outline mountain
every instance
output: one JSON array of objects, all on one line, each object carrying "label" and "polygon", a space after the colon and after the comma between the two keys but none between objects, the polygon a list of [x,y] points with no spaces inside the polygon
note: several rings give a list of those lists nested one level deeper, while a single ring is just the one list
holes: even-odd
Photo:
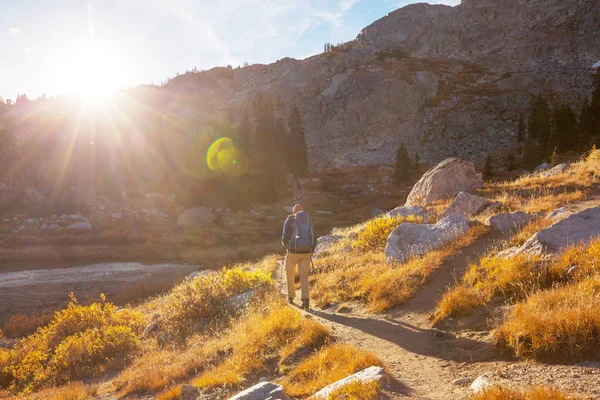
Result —
[{"label": "mountain", "polygon": [[432,163],[453,155],[473,159],[515,144],[519,112],[526,110],[533,95],[544,93],[555,103],[566,101],[577,106],[590,94],[592,66],[600,60],[600,3],[596,0],[465,0],[457,7],[423,4],[410,5],[393,12],[363,29],[354,41],[331,47],[328,52],[302,60],[286,58],[269,65],[254,65],[237,69],[219,67],[203,72],[180,75],[156,90],[168,96],[168,110],[176,116],[201,125],[223,118],[230,118],[236,123],[258,97],[271,99],[279,116],[287,117],[293,107],[299,107],[304,122],[310,163],[315,169],[393,162],[397,148],[403,142],[411,154],[419,153],[422,160]]}]

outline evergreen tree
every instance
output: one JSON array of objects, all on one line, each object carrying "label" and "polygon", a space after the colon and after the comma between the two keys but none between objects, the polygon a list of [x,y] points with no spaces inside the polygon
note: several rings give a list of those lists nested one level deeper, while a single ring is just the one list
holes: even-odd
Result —
[{"label": "evergreen tree", "polygon": [[521,111],[519,118],[518,127],[517,140],[520,144],[521,143],[525,141],[526,131],[524,117],[523,113]]},{"label": "evergreen tree", "polygon": [[285,146],[287,153],[286,159],[289,172],[298,177],[306,177],[308,170],[308,160],[306,140],[301,115],[298,108],[294,107],[291,112],[288,122],[289,129]]},{"label": "evergreen tree", "polygon": [[579,127],[581,134],[582,140],[582,144],[586,145],[589,143],[590,139],[594,137],[593,120],[591,112],[591,107],[586,97],[582,107],[579,118]]},{"label": "evergreen tree", "polygon": [[550,163],[551,167],[553,167],[557,165],[558,159],[558,155],[557,150],[555,147],[550,157]]},{"label": "evergreen tree", "polygon": [[413,167],[406,148],[402,142],[396,153],[395,174],[395,178],[396,182],[404,182],[409,178],[412,171]]},{"label": "evergreen tree", "polygon": [[416,153],[415,156],[414,163],[414,167],[415,169],[419,169],[420,163],[420,157],[419,153]]},{"label": "evergreen tree", "polygon": [[530,171],[534,170],[541,161],[541,156],[539,148],[536,141],[532,140],[528,140],[526,144],[524,149],[523,160],[523,164],[524,168]]},{"label": "evergreen tree", "polygon": [[598,69],[594,75],[594,85],[590,107],[589,111],[590,115],[590,126],[591,136],[595,138],[596,144],[600,144],[600,69]]},{"label": "evergreen tree", "polygon": [[579,130],[579,126],[576,115],[568,105],[564,104],[553,111],[552,124],[552,138],[549,144],[553,147],[555,152],[557,149],[562,152],[578,148],[581,142],[581,136]]},{"label": "evergreen tree", "polygon": [[485,179],[490,179],[494,174],[493,165],[492,167],[491,158],[489,154],[488,154],[486,158],[483,170],[483,175]]},{"label": "evergreen tree", "polygon": [[551,111],[547,99],[540,95],[536,97],[532,103],[530,113],[528,125],[528,131],[529,139],[532,139],[536,141],[539,147],[539,153],[542,158],[547,156],[549,152],[548,148],[551,135]]}]

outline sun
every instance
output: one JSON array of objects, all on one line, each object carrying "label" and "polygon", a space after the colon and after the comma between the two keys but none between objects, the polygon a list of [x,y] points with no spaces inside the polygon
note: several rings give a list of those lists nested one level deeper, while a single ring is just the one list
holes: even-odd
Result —
[{"label": "sun", "polygon": [[71,44],[63,49],[57,56],[56,81],[55,83],[59,91],[76,96],[87,105],[100,105],[109,102],[115,92],[126,85],[130,70],[128,61],[126,56],[114,46],[92,42],[81,44]]}]

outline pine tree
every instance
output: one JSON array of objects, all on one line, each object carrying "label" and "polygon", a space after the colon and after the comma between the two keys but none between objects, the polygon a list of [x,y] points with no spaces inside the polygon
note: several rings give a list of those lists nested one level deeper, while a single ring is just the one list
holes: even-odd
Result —
[{"label": "pine tree", "polygon": [[558,155],[557,150],[555,147],[550,157],[550,163],[551,167],[553,167],[557,165],[558,159]]},{"label": "pine tree", "polygon": [[524,117],[523,113],[521,111],[519,118],[518,126],[517,141],[520,143],[524,142],[525,140],[526,131]]},{"label": "pine tree", "polygon": [[528,133],[529,139],[535,140],[538,145],[541,158],[548,156],[548,150],[551,133],[551,111],[547,100],[540,94],[536,97],[532,103],[530,113],[528,125]]},{"label": "pine tree", "polygon": [[556,152],[556,148],[562,152],[578,148],[581,141],[581,135],[579,131],[579,126],[576,115],[568,105],[564,104],[553,111],[552,122],[552,137],[549,144]]},{"label": "pine tree", "polygon": [[483,170],[483,174],[484,178],[489,179],[494,175],[494,172],[492,164],[490,155],[488,154],[486,158]]},{"label": "pine tree", "polygon": [[396,182],[404,182],[409,178],[412,171],[413,167],[406,148],[402,142],[396,153],[395,174],[395,178]]},{"label": "pine tree", "polygon": [[420,157],[419,153],[416,153],[415,155],[414,164],[414,168],[418,170],[420,165]]},{"label": "pine tree", "polygon": [[590,104],[590,128],[592,137],[594,137],[596,141],[596,144],[600,144],[600,69],[598,69],[594,75],[594,86],[592,96],[592,100]]},{"label": "pine tree", "polygon": [[289,172],[298,177],[306,177],[308,170],[308,160],[306,140],[301,115],[298,108],[294,107],[291,112],[288,122],[289,129],[285,146],[287,153],[286,159]]},{"label": "pine tree", "polygon": [[524,149],[523,160],[523,164],[524,168],[530,171],[534,170],[541,161],[541,156],[539,148],[536,141],[532,140],[528,140],[526,144]]}]

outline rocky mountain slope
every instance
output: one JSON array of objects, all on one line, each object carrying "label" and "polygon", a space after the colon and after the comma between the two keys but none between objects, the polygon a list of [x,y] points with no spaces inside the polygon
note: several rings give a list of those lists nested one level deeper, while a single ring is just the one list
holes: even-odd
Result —
[{"label": "rocky mountain slope", "polygon": [[411,154],[419,153],[422,160],[433,163],[452,155],[472,159],[516,143],[517,122],[521,111],[525,111],[532,96],[543,92],[555,102],[567,101],[571,104],[580,104],[591,91],[592,66],[600,60],[600,4],[595,0],[465,0],[456,7],[422,4],[411,5],[395,11],[362,30],[356,40],[304,60],[284,59],[269,65],[254,65],[240,69],[216,68],[209,71],[178,76],[159,89],[170,96],[170,111],[180,118],[200,124],[229,116],[236,122],[259,94],[274,100],[279,115],[287,117],[292,107],[298,106],[303,116],[312,167],[319,168],[394,162],[396,148],[403,142]]}]

